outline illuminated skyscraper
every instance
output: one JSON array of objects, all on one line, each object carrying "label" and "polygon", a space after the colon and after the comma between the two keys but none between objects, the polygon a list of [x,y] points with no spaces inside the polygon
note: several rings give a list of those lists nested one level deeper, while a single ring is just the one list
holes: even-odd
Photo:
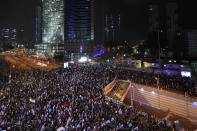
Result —
[{"label": "illuminated skyscraper", "polygon": [[63,44],[64,40],[64,0],[42,0],[42,19],[43,17],[42,25],[43,29],[42,30],[42,43],[45,44]]},{"label": "illuminated skyscraper", "polygon": [[94,30],[93,9],[93,0],[66,0],[65,17],[65,21],[66,25],[65,27],[66,31],[65,36],[66,40],[94,40]]},{"label": "illuminated skyscraper", "polygon": [[[95,40],[99,41],[103,34],[99,32],[104,28],[97,29],[95,32],[95,20],[101,25],[99,21],[102,21],[101,17],[97,18],[95,18],[95,10],[97,10],[97,16],[101,10],[101,0],[46,0],[42,0],[42,25],[41,23],[42,29],[42,43],[40,47],[38,44],[38,48],[42,48],[44,52],[48,52],[45,50],[53,51],[49,53],[54,54],[61,51],[65,49],[65,52],[69,54],[72,53],[88,53],[92,52],[95,41]],[[38,36],[38,32],[36,35]]]},{"label": "illuminated skyscraper", "polygon": [[42,37],[41,30],[42,21],[40,20],[42,20],[41,13],[41,8],[42,7],[38,6],[36,8],[36,28],[35,26],[36,30],[36,34],[35,39],[36,37],[35,43],[37,44],[41,44],[42,43],[41,40],[42,42],[42,38],[41,35]]},{"label": "illuminated skyscraper", "polygon": [[92,49],[92,43],[95,39],[94,33],[95,35],[94,24],[94,0],[65,0],[65,49],[67,52],[78,53],[90,52]]}]

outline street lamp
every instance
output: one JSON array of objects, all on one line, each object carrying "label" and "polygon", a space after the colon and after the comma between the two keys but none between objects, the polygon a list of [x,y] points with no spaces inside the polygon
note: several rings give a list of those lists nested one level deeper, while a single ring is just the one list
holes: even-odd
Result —
[{"label": "street lamp", "polygon": [[131,92],[131,107],[133,107],[134,102],[133,104],[134,98],[134,86],[132,85],[130,90],[131,90],[130,94]]},{"label": "street lamp", "polygon": [[[160,66],[160,33],[164,32],[162,31],[164,30],[158,30],[158,54],[159,64],[159,68]],[[157,83],[158,91],[159,101],[158,105],[159,103],[159,109],[160,107],[160,86],[159,75],[160,71],[158,74]]]},{"label": "street lamp", "polygon": [[[164,30],[158,30],[158,36],[157,34],[158,38],[158,54],[159,66],[160,68],[160,33],[164,32],[162,31]],[[158,72],[157,85],[159,91],[159,74]]]},{"label": "street lamp", "polygon": [[160,31],[158,31],[158,54],[159,64],[160,62],[160,32],[164,32],[162,30]]}]

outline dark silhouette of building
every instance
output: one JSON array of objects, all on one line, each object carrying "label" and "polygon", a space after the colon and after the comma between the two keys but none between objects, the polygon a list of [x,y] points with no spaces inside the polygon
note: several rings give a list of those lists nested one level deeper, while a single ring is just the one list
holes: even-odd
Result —
[{"label": "dark silhouette of building", "polygon": [[169,0],[165,1],[159,0],[160,1],[155,1],[149,4],[148,10],[149,12],[149,30],[148,43],[151,50],[153,56],[157,56],[158,54],[159,42],[160,44],[160,51],[163,55],[163,57],[175,57],[175,51],[177,50],[174,50],[176,45],[178,34],[181,30],[180,31],[179,21],[179,17],[178,10],[179,12],[178,3],[174,0]]},{"label": "dark silhouette of building", "polygon": [[115,42],[119,41],[120,31],[120,22],[121,18],[120,20],[120,15],[106,15],[105,18],[105,41],[114,41],[112,42],[117,41]]},{"label": "dark silhouette of building", "polygon": [[189,59],[196,59],[197,57],[197,30],[188,30],[186,33],[186,37],[185,41],[186,39],[186,45],[185,43],[186,46],[186,51],[188,60]]},{"label": "dark silhouette of building", "polygon": [[174,55],[175,50],[174,50],[176,46],[175,47],[176,43],[177,34],[180,30],[180,28],[178,24],[179,17],[178,14],[178,3],[174,2],[170,2],[166,3],[166,24],[167,38],[169,50],[173,52]]},{"label": "dark silhouette of building", "polygon": [[22,26],[19,30],[18,28],[17,37],[17,43],[20,45],[24,45],[25,44],[24,37],[24,30]]},{"label": "dark silhouette of building", "polygon": [[15,28],[9,27],[5,27],[1,28],[1,35],[3,46],[3,47],[8,46],[16,47],[17,45],[17,31],[19,31]]},{"label": "dark silhouette of building", "polygon": [[35,23],[36,21],[36,25],[35,29],[36,31],[35,30],[36,34],[35,39],[36,37],[35,42],[37,44],[41,44],[42,42],[42,9],[40,5],[39,5],[37,6],[36,7],[36,16],[35,21],[36,19]]},{"label": "dark silhouette of building", "polygon": [[5,26],[7,27],[0,27],[0,36],[1,46],[4,50],[8,50],[14,48],[23,47],[21,48],[25,47],[24,42],[24,29],[21,27]]}]

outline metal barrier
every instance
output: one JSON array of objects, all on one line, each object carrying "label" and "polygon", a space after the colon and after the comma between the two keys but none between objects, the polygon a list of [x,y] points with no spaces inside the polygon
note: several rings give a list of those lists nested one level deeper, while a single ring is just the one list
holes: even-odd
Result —
[{"label": "metal barrier", "polygon": [[149,105],[154,107],[165,111],[169,110],[173,113],[187,118],[197,119],[197,102],[193,99],[189,97],[182,95],[174,93],[168,91],[155,89],[155,88],[142,85],[133,83],[130,83],[135,87],[131,89],[130,90],[125,98],[126,99],[131,99],[131,92],[133,92],[134,96],[132,96],[134,101],[136,101],[144,104]]}]

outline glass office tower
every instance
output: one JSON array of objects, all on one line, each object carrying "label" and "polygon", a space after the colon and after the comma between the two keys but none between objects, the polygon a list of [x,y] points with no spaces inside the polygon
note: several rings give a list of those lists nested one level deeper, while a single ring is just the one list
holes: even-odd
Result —
[{"label": "glass office tower", "polygon": [[94,40],[94,19],[93,14],[94,16],[93,6],[94,0],[64,0],[66,1],[65,12],[65,33],[65,39],[68,40]]},{"label": "glass office tower", "polygon": [[64,0],[42,0],[42,15],[43,19],[42,26],[43,27],[42,32],[42,43],[45,44],[62,44],[64,41]]}]

